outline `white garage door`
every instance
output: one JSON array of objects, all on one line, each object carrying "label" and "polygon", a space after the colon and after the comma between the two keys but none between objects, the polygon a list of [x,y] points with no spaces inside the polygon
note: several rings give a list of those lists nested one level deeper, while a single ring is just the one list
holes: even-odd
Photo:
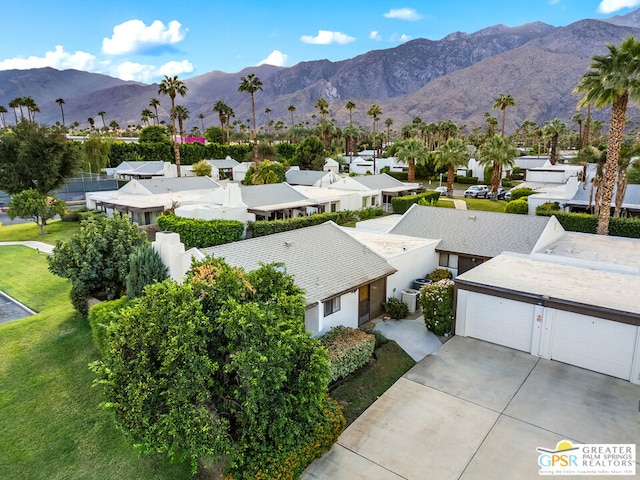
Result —
[{"label": "white garage door", "polygon": [[553,322],[551,350],[551,358],[559,361],[623,379],[630,380],[637,333],[638,327],[621,323],[564,311],[557,310]]},{"label": "white garage door", "polygon": [[465,335],[530,353],[531,349],[534,315],[534,305],[477,293],[469,291],[467,307],[466,330]]}]

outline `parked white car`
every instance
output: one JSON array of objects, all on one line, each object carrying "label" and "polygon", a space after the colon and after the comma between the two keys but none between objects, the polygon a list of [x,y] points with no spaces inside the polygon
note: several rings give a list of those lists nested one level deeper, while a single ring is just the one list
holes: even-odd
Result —
[{"label": "parked white car", "polygon": [[487,186],[483,185],[472,185],[465,190],[464,195],[465,198],[487,198],[489,191]]}]

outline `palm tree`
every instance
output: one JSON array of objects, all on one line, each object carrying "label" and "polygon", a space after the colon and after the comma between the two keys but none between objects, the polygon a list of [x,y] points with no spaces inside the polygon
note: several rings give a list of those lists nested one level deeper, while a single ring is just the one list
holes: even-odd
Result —
[{"label": "palm tree", "polygon": [[506,95],[502,93],[495,99],[493,106],[494,109],[499,108],[502,113],[502,122],[501,133],[503,137],[505,133],[506,109],[509,107],[515,107],[515,102],[513,98],[510,93]]},{"label": "palm tree", "polygon": [[329,105],[327,101],[322,97],[315,102],[314,108],[318,109],[319,114],[321,119],[320,121],[321,131],[321,137],[326,146],[327,143],[324,132],[324,123],[326,116],[329,112],[328,109]]},{"label": "palm tree", "polygon": [[170,77],[166,75],[159,85],[158,94],[166,95],[170,97],[171,101],[171,115],[173,130],[173,141],[175,160],[176,158],[177,176],[181,177],[180,164],[180,149],[175,137],[176,127],[175,123],[176,119],[175,100],[176,95],[185,96],[188,90],[183,81],[179,80],[177,76]]},{"label": "palm tree", "polygon": [[399,147],[396,153],[397,160],[408,165],[408,182],[415,182],[415,165],[425,163],[428,159],[429,152],[428,151],[421,141],[414,138],[399,142]]},{"label": "palm tree", "polygon": [[491,182],[492,192],[492,199],[497,199],[497,193],[501,178],[502,170],[505,167],[512,167],[514,163],[518,151],[506,137],[495,135],[485,141],[478,150],[477,157],[478,162],[482,165],[487,166],[492,165],[493,171]]},{"label": "palm tree", "polygon": [[245,92],[250,94],[251,98],[253,125],[253,139],[254,143],[253,152],[253,159],[256,164],[258,157],[257,132],[255,109],[255,94],[258,90],[263,92],[263,83],[255,74],[251,73],[244,77],[242,77],[238,88],[238,92]]},{"label": "palm tree", "polygon": [[5,113],[9,112],[8,111],[7,108],[2,105],[0,105],[0,119],[2,122],[3,129],[4,128],[6,128]]},{"label": "palm tree", "polygon": [[571,117],[571,121],[577,123],[579,128],[578,133],[578,150],[581,150],[583,147],[583,130],[582,128],[584,120],[584,115],[582,112],[578,112]]},{"label": "palm tree", "polygon": [[271,127],[272,123],[270,119],[270,114],[272,110],[271,109],[267,107],[264,112],[267,117],[267,130],[269,135],[271,132]]},{"label": "palm tree", "polygon": [[295,126],[294,125],[294,119],[293,115],[296,110],[296,107],[293,105],[288,105],[290,106],[286,109],[290,112],[291,116],[291,127]]},{"label": "palm tree", "polygon": [[149,119],[152,118],[153,118],[153,113],[152,111],[148,109],[144,109],[141,113],[141,121],[147,125],[148,127],[149,125]]},{"label": "palm tree", "polygon": [[97,113],[102,119],[103,124],[103,128],[106,128],[105,119],[104,117],[106,113],[105,111],[101,111]]},{"label": "palm tree", "polygon": [[35,113],[40,111],[35,101],[32,97],[28,96],[26,96],[22,98],[22,105],[26,107],[27,107],[28,113],[28,117],[31,122],[35,121]]},{"label": "palm tree", "polygon": [[115,135],[118,131],[119,131],[120,127],[116,120],[112,120],[110,123],[110,127],[113,131]]},{"label": "palm tree", "polygon": [[95,120],[91,117],[90,116],[87,120],[90,126],[91,130],[93,130],[95,125]]},{"label": "palm tree", "polygon": [[202,131],[202,135],[204,135],[205,130],[204,126],[204,122],[203,121],[205,117],[203,113],[200,113],[198,116],[199,120],[200,119]]},{"label": "palm tree", "polygon": [[460,138],[455,137],[449,139],[441,146],[436,151],[436,166],[438,169],[447,168],[447,191],[450,196],[453,191],[453,185],[455,177],[455,169],[458,167],[467,166],[470,158],[470,154],[469,149],[464,140]]},{"label": "palm tree", "polygon": [[536,122],[535,122],[531,120],[524,120],[521,126],[522,137],[523,139],[523,145],[526,149],[527,145],[527,140],[530,136],[531,132],[530,128],[535,130],[537,126]]},{"label": "palm tree", "polygon": [[63,98],[59,98],[54,101],[59,105],[61,110],[62,124],[64,127],[65,123],[64,112],[63,108],[63,104],[65,104],[65,102]]},{"label": "palm tree", "polygon": [[224,115],[226,120],[227,132],[227,143],[230,143],[230,127],[231,119],[235,118],[235,113],[233,109],[228,104],[224,109]]},{"label": "palm tree", "polygon": [[603,192],[598,221],[597,234],[608,235],[609,220],[611,213],[610,208],[619,160],[625,124],[627,107],[629,100],[637,103],[640,99],[640,44],[632,35],[622,41],[620,47],[607,43],[608,54],[603,56],[596,56],[592,57],[591,69],[580,80],[574,91],[586,94],[579,103],[579,107],[593,103],[597,110],[611,104],[612,109],[609,124],[609,135],[606,152],[605,169],[602,186]]},{"label": "palm tree", "polygon": [[228,120],[226,111],[228,106],[224,101],[218,100],[214,105],[212,111],[218,113],[219,119],[221,125],[222,133],[222,143],[224,143],[224,131],[225,125]]},{"label": "palm tree", "polygon": [[158,115],[158,108],[160,105],[160,101],[156,98],[152,98],[150,101],[149,106],[153,108],[155,112],[156,125],[158,125],[158,120],[159,122]]},{"label": "palm tree", "polygon": [[180,105],[176,105],[174,110],[175,112],[176,118],[178,121],[178,129],[181,140],[184,134],[183,123],[186,120],[190,118],[188,109],[185,107]]},{"label": "palm tree", "polygon": [[367,111],[367,115],[371,116],[373,120],[373,149],[374,153],[373,155],[374,171],[374,175],[377,173],[376,170],[376,125],[379,120],[382,113],[381,107],[373,103]]},{"label": "palm tree", "polygon": [[566,124],[559,119],[557,118],[550,121],[545,122],[544,130],[544,134],[550,139],[550,151],[549,160],[552,165],[555,165],[557,161],[557,148],[559,136],[566,133],[567,129]]},{"label": "palm tree", "polygon": [[387,129],[387,145],[391,144],[390,143],[390,129],[393,124],[393,120],[390,118],[386,118],[385,121],[385,125]]},{"label": "palm tree", "polygon": [[19,108],[21,112],[21,119],[24,118],[22,113],[22,109],[21,107],[22,103],[22,99],[21,97],[17,97],[9,102],[8,106],[14,110],[15,119],[16,125],[18,122],[17,109]]},{"label": "palm tree", "polygon": [[356,104],[351,100],[349,100],[346,105],[345,107],[349,112],[349,150],[350,158],[352,157],[353,151],[353,140],[352,131],[353,127],[352,118],[352,111],[356,108]]}]

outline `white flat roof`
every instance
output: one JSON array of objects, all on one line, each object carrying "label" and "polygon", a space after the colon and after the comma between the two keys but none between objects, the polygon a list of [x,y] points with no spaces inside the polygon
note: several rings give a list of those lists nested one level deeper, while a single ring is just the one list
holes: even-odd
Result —
[{"label": "white flat roof", "polygon": [[389,258],[429,245],[436,246],[440,240],[426,239],[401,235],[397,235],[385,233],[380,233],[369,231],[364,231],[351,228],[342,227],[346,232],[385,258]]}]

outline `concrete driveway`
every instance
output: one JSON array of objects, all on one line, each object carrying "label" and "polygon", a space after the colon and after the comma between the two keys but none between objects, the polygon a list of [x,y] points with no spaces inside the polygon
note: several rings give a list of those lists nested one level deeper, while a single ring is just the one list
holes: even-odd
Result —
[{"label": "concrete driveway", "polygon": [[[344,432],[332,450],[309,466],[301,478],[308,480],[313,479],[351,480],[364,479],[396,480],[401,479],[539,479],[536,447],[554,449],[559,441],[568,440],[574,443],[600,443],[631,444],[640,442],[640,386],[558,362],[541,359],[522,352],[470,338],[454,337],[442,346],[438,352],[423,359],[397,382]],[[640,465],[636,469],[640,476]]]}]

